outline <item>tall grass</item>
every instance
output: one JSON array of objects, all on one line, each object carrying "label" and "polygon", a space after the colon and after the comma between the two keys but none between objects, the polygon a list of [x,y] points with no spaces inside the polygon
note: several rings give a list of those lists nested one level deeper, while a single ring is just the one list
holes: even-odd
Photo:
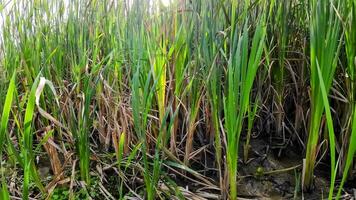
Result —
[{"label": "tall grass", "polygon": [[[226,94],[224,98],[225,126],[227,134],[227,147],[226,151],[227,157],[227,163],[229,179],[230,197],[232,200],[237,199],[237,167],[238,155],[239,141],[243,125],[243,120],[249,107],[251,91],[258,67],[260,63],[264,45],[264,39],[266,32],[265,22],[264,16],[262,16],[256,28],[252,41],[251,51],[249,53],[249,35],[247,26],[248,20],[244,22],[243,28],[239,31],[238,27],[235,27],[235,15],[236,3],[233,7],[231,35],[231,46],[227,72],[227,83]],[[235,39],[239,42],[234,43]]]},{"label": "tall grass", "polygon": [[150,169],[147,156],[148,145],[147,138],[145,133],[147,126],[147,120],[152,99],[153,95],[153,91],[149,87],[150,82],[152,77],[152,72],[148,76],[146,81],[145,79],[141,87],[141,85],[139,68],[138,68],[133,78],[133,86],[132,90],[133,94],[132,99],[133,109],[133,113],[134,121],[136,132],[142,140],[142,150],[141,148],[145,170],[144,173],[144,179],[147,190],[147,199],[154,199],[155,191],[154,184],[150,173]]},{"label": "tall grass", "polygon": [[[180,106],[180,101],[182,101],[182,95],[184,91],[184,79],[187,72],[187,65],[189,57],[189,44],[188,46],[189,38],[189,34],[188,30],[191,26],[191,23],[183,21],[184,15],[178,16],[178,10],[175,19],[175,26],[174,31],[175,39],[172,48],[173,51],[171,56],[173,61],[172,65],[171,63],[172,69],[172,73],[174,73],[174,93],[173,108],[175,111],[179,111]],[[179,120],[180,119],[176,118],[174,123],[173,128],[171,135],[170,147],[172,152],[176,152],[177,140],[177,135],[179,124]],[[182,21],[180,27],[178,24],[179,21]]]},{"label": "tall grass", "polygon": [[356,46],[355,48],[356,40],[356,1],[350,1],[352,0],[344,2],[344,9],[345,15],[344,20],[343,26],[344,24],[345,38],[345,46],[347,58],[347,70],[349,77],[351,81],[348,82],[350,92],[349,95],[349,101],[351,112],[349,116],[351,121],[350,128],[350,134],[348,138],[346,135],[347,141],[345,145],[347,149],[346,157],[346,161],[344,166],[342,178],[339,189],[337,194],[337,198],[340,198],[341,192],[344,184],[349,174],[350,169],[352,165],[354,156],[356,152],[356,110],[355,100],[356,96],[355,91],[356,85],[355,81],[356,76],[355,72],[356,62]]},{"label": "tall grass", "polygon": [[24,199],[28,199],[29,195],[29,187],[31,179],[32,178],[41,191],[44,192],[44,187],[41,182],[38,172],[35,166],[35,156],[33,150],[33,132],[32,128],[35,106],[36,92],[39,81],[39,77],[38,75],[32,86],[27,98],[27,103],[25,111],[24,120],[23,125],[24,125],[23,129],[23,134],[21,138],[21,154],[23,157],[24,178],[23,187],[23,195]]},{"label": "tall grass", "polygon": [[[8,127],[10,111],[12,106],[11,105],[13,101],[13,97],[16,89],[16,83],[15,85],[16,77],[16,72],[14,72],[9,84],[2,113],[1,119],[0,130],[0,160],[2,160],[2,156],[3,148],[8,140],[6,132],[7,132],[7,127]],[[3,168],[3,164],[2,162],[0,163],[1,167],[1,178],[1,199],[5,200],[10,199],[9,193],[8,191],[4,173]]]},{"label": "tall grass", "polygon": [[215,161],[218,169],[219,183],[221,190],[222,197],[224,195],[223,188],[224,188],[222,168],[223,166],[222,157],[223,145],[221,133],[220,128],[220,116],[223,111],[222,104],[222,87],[220,83],[223,79],[223,69],[219,66],[218,61],[220,58],[219,50],[223,45],[224,43],[222,35],[218,35],[214,34],[222,27],[226,25],[224,24],[212,23],[219,19],[224,22],[223,17],[220,13],[222,12],[224,6],[223,2],[217,2],[206,5],[208,6],[203,11],[205,19],[203,24],[201,25],[203,30],[209,30],[207,34],[203,36],[200,45],[200,50],[202,57],[202,65],[205,66],[204,72],[204,76],[207,77],[205,81],[208,99],[210,105],[211,115],[211,121],[207,121],[211,124],[211,129],[207,130],[212,132],[208,136],[211,144],[214,144],[214,148],[216,156]]},{"label": "tall grass", "polygon": [[276,113],[276,131],[279,136],[282,135],[284,119],[284,111],[283,106],[284,94],[284,90],[286,66],[285,62],[288,38],[288,26],[290,13],[291,2],[272,1],[271,8],[272,13],[269,14],[270,18],[269,19],[274,26],[271,27],[273,32],[272,33],[277,37],[272,37],[277,46],[276,56],[278,59],[276,63],[272,68],[272,79],[274,87],[275,87],[277,108]]},{"label": "tall grass", "polygon": [[[334,196],[333,188],[339,186],[337,198],[342,195],[344,185],[352,174],[355,151],[356,118],[355,99],[355,0],[325,0],[259,1],[193,0],[172,0],[168,7],[158,0],[49,1],[45,0],[27,1],[18,0],[8,3],[0,0],[0,12],[2,20],[0,50],[0,104],[2,115],[0,127],[1,199],[18,198],[20,189],[23,199],[50,197],[50,193],[68,189],[74,199],[84,193],[87,198],[98,199],[97,192],[108,198],[128,198],[155,199],[192,198],[194,192],[207,198],[203,190],[218,194],[213,198],[238,199],[238,164],[242,155],[245,167],[255,167],[248,163],[261,154],[254,144],[254,131],[268,147],[276,146],[275,141],[266,139],[276,135],[286,137],[287,151],[305,152],[303,189],[312,189],[316,161],[331,162],[329,198]],[[61,175],[46,179],[39,175],[42,163],[52,158],[44,145],[51,145],[59,155]],[[9,189],[6,173],[9,168],[19,171],[19,186]],[[326,139],[328,145],[324,146],[331,159],[322,157],[320,150]],[[40,77],[44,77],[54,85],[45,89]],[[337,66],[347,63],[345,84],[343,69]],[[351,110],[340,118],[339,108]],[[339,177],[336,173],[338,167],[345,172]],[[43,132],[51,136],[51,140],[42,136]],[[275,128],[270,129],[270,123],[275,123]],[[60,184],[70,182],[69,187]],[[240,138],[246,141],[241,146]],[[266,152],[268,161],[270,152]]]},{"label": "tall grass", "polygon": [[[309,132],[305,162],[304,177],[304,187],[309,188],[311,187],[313,179],[313,172],[317,156],[317,151],[321,125],[321,119],[324,112],[324,108],[322,91],[319,78],[322,77],[325,85],[325,92],[328,94],[332,85],[338,57],[340,36],[340,21],[337,16],[335,10],[334,5],[338,8],[337,2],[331,1],[322,1],[314,0],[310,2],[311,9],[310,22],[310,65],[311,107],[311,115],[309,125]],[[335,147],[335,143],[332,134],[329,130],[329,140],[331,160],[331,176],[333,181],[335,174],[336,160]],[[318,76],[318,66],[320,66],[321,76]],[[330,192],[332,192],[332,190],[334,183],[332,180]]]}]

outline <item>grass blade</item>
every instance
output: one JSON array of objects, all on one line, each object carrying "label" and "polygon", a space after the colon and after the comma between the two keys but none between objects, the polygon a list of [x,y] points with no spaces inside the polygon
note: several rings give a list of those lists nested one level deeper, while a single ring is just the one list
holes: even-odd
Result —
[{"label": "grass blade", "polygon": [[1,195],[2,199],[6,200],[10,199],[7,187],[3,168],[2,163],[2,155],[3,149],[1,149],[5,146],[6,138],[5,134],[7,134],[7,130],[9,119],[10,111],[12,106],[13,98],[16,88],[15,82],[16,80],[16,72],[14,72],[10,81],[6,96],[0,123],[0,157],[1,167],[0,165],[1,173],[1,189],[2,187]]}]

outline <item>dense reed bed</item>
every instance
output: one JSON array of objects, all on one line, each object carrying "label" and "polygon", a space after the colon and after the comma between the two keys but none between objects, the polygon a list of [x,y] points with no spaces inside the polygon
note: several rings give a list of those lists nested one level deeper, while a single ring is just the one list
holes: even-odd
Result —
[{"label": "dense reed bed", "polygon": [[355,198],[356,108],[356,0],[350,0],[144,0],[75,0],[71,1],[61,0],[0,0],[0,110],[2,114],[0,123],[1,199],[212,199],[335,199],[350,199]]}]

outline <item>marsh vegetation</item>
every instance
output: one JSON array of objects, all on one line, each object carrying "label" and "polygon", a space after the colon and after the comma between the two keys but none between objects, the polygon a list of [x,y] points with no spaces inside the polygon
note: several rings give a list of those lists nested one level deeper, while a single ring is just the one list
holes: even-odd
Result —
[{"label": "marsh vegetation", "polygon": [[1,176],[0,199],[192,199],[196,200],[213,199],[355,199],[356,104],[356,0],[101,0],[33,0],[0,0],[0,148]]}]

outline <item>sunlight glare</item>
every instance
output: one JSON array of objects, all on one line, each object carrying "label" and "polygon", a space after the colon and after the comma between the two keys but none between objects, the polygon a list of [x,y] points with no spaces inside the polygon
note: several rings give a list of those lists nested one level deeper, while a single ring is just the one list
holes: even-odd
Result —
[{"label": "sunlight glare", "polygon": [[172,0],[160,0],[162,4],[166,7],[168,7],[171,3]]}]

